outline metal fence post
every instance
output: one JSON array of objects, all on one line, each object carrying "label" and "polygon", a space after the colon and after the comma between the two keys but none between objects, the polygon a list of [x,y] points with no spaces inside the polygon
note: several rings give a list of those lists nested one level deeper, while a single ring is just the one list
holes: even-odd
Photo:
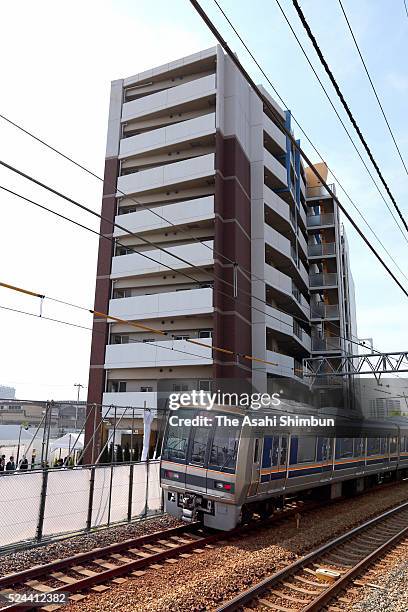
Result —
[{"label": "metal fence post", "polygon": [[38,519],[37,527],[36,532],[36,539],[38,542],[42,540],[44,518],[45,512],[45,508],[47,491],[48,475],[48,470],[44,469],[42,473],[42,481],[40,497],[40,501]]},{"label": "metal fence post", "polygon": [[90,531],[92,524],[93,502],[94,495],[95,475],[95,467],[91,467],[90,482],[89,495],[88,504],[88,508],[86,526],[86,530]]},{"label": "metal fence post", "polygon": [[149,484],[149,457],[147,457],[145,465],[146,467],[146,480],[145,499],[145,506],[144,513],[145,517],[147,517],[148,511],[148,504]]},{"label": "metal fence post", "polygon": [[132,499],[133,491],[134,469],[134,465],[132,464],[130,466],[129,479],[129,483],[128,504],[128,509],[127,518],[128,522],[131,522],[132,514]]}]

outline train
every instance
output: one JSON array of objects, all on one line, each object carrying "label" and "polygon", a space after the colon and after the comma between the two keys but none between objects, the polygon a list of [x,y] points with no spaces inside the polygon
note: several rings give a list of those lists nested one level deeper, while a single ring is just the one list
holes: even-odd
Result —
[{"label": "train", "polygon": [[312,413],[308,407],[284,405],[255,416],[244,409],[217,405],[210,411],[191,406],[186,406],[169,415],[164,435],[160,468],[160,478],[166,512],[186,522],[201,521],[206,527],[227,531],[249,521],[256,515],[263,519],[269,517],[289,499],[297,497],[333,498],[360,493],[378,483],[407,478],[408,474],[408,422],[400,417],[390,418],[384,421],[370,420],[358,415],[336,413],[327,425],[328,419]]}]

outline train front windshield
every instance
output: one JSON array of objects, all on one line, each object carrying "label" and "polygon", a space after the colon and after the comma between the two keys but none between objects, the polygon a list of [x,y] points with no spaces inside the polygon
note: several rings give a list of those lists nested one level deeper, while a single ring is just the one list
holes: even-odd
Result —
[{"label": "train front windshield", "polygon": [[[162,457],[165,460],[183,463],[188,462],[196,465],[205,466],[216,471],[235,472],[239,441],[241,430],[241,423],[237,426],[229,426],[218,424],[214,418],[212,426],[195,426],[185,425],[182,419],[197,416],[190,410],[178,410],[176,422],[168,425],[167,433],[164,443]],[[208,412],[204,414],[208,417]]]}]

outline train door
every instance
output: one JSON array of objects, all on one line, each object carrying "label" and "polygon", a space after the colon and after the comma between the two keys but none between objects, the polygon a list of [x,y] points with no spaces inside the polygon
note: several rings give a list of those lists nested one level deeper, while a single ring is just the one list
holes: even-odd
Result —
[{"label": "train door", "polygon": [[288,435],[285,434],[280,437],[280,454],[279,467],[281,471],[284,476],[285,481],[283,483],[285,486],[288,475]]},{"label": "train door", "polygon": [[207,490],[207,478],[208,444],[211,432],[211,427],[205,426],[191,428],[190,439],[187,459],[186,472],[186,488],[195,491],[205,493]]},{"label": "train door", "polygon": [[251,470],[250,483],[247,494],[249,498],[250,497],[257,494],[260,480],[261,464],[261,454],[260,450],[261,446],[261,440],[258,436],[254,439],[253,454],[253,458]]}]

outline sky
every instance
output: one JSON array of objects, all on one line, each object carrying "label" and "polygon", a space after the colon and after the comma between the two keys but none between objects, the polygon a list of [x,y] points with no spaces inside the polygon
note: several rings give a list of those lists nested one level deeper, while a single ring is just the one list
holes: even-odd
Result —
[{"label": "sky", "polygon": [[[103,177],[106,134],[111,80],[121,78],[215,45],[215,41],[187,0],[83,1],[16,0],[2,5],[0,112]],[[353,200],[361,216],[337,187],[340,199],[379,250],[408,290],[408,283],[363,223],[366,219],[407,277],[408,238],[401,234],[338,121],[281,14],[275,0],[219,0],[224,9],[295,116]],[[0,246],[0,281],[18,286],[87,308],[93,307],[98,237],[0,190],[1,231]],[[91,337],[90,330],[70,327],[0,308],[0,384],[15,386],[18,399],[76,399],[75,382],[87,386]],[[408,217],[408,180],[377,105],[343,17],[338,0],[302,0],[302,8],[403,213]],[[406,118],[408,90],[408,20],[402,0],[342,0],[403,155],[408,161],[408,128]],[[386,351],[399,351],[408,349],[407,300],[352,229],[347,227],[356,292],[359,338],[373,337],[375,348]],[[102,183],[45,148],[0,118],[0,159],[14,166],[100,213]],[[91,315],[84,310],[44,300],[41,308],[40,300],[0,288],[0,306],[60,319],[91,328]],[[97,230],[97,219],[0,166],[0,184]],[[205,0],[201,3],[257,83],[265,81],[218,10],[213,0]],[[302,29],[290,0],[279,0],[356,142],[356,137]],[[319,160],[303,137],[302,146],[315,162]]]}]

